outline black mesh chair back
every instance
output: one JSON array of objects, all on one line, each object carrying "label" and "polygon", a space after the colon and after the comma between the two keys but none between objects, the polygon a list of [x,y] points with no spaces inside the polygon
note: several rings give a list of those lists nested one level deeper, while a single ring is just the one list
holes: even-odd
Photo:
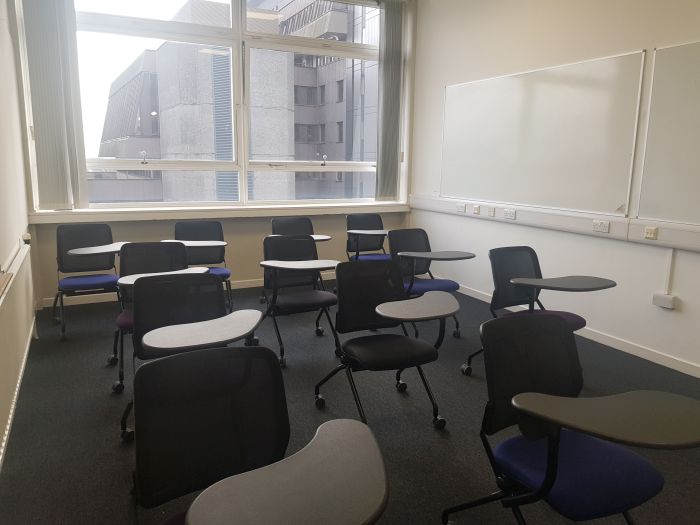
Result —
[{"label": "black mesh chair back", "polygon": [[187,268],[187,258],[185,246],[181,243],[169,242],[137,242],[124,245],[120,252],[120,277],[135,274],[172,271],[181,270]]},{"label": "black mesh chair back", "polygon": [[57,229],[57,260],[58,270],[63,273],[112,270],[115,265],[115,254],[82,256],[74,256],[66,254],[71,249],[111,244],[113,240],[110,226],[106,224],[70,224],[66,225],[59,225]]},{"label": "black mesh chair back", "polygon": [[153,359],[164,355],[162,352],[144,348],[141,344],[143,336],[149,331],[166,326],[204,321],[226,316],[225,299],[220,277],[210,274],[175,274],[139,278],[134,284],[133,291],[134,312],[133,346],[136,357],[143,360]]},{"label": "black mesh chair back", "polygon": [[[312,237],[308,235],[273,235],[265,238],[263,242],[264,260],[300,261],[318,259],[316,244]],[[286,288],[300,286],[315,285],[318,272],[310,272],[277,270],[277,288]],[[264,277],[264,288],[273,290],[273,271],[265,268]]]},{"label": "black mesh chair back", "polygon": [[134,387],[136,475],[136,494],[138,502],[145,507],[153,507],[172,499],[207,487],[224,478],[271,464],[283,458],[289,441],[289,424],[283,380],[277,358],[270,349],[258,347],[224,348],[192,351],[144,363],[135,373]]},{"label": "black mesh chair back", "polygon": [[[205,241],[224,241],[222,225],[217,221],[192,220],[194,221],[184,221],[175,223],[175,239],[180,240]],[[188,265],[210,265],[223,263],[225,259],[225,247],[186,247]]]},{"label": "black mesh chair back", "polygon": [[[187,256],[185,247],[182,243],[166,242],[136,242],[124,245],[120,251],[120,277],[134,274],[164,272],[180,270],[187,268]],[[127,302],[132,302],[133,288],[125,287],[122,292],[122,301]]]},{"label": "black mesh chair back", "polygon": [[336,315],[336,330],[341,333],[398,326],[399,323],[390,320],[377,314],[374,309],[380,304],[386,302],[406,299],[403,283],[397,267],[390,261],[353,261],[340,263],[336,268],[336,282],[338,293],[338,309]]},{"label": "black mesh chair back", "polygon": [[[527,287],[519,287],[510,283],[511,279],[516,277],[533,278],[541,278],[542,276],[536,252],[528,246],[514,246],[493,249],[489,251],[489,257],[491,264],[494,286],[491,304],[492,311],[512,306],[528,304],[532,295],[532,290]],[[535,298],[540,295],[537,289]]]},{"label": "black mesh chair back", "polygon": [[272,235],[314,235],[314,230],[311,220],[307,217],[276,217],[272,219]]},{"label": "black mesh chair back", "polygon": [[[411,276],[411,269],[410,260],[398,256],[398,252],[413,251],[422,252],[431,251],[429,240],[425,230],[418,228],[394,230],[388,232],[390,250],[393,260],[400,266],[402,275],[407,276]],[[421,275],[429,272],[430,266],[430,260],[415,259],[414,275]]]},{"label": "black mesh chair back", "polygon": [[[382,218],[379,214],[371,213],[361,213],[359,214],[351,214],[347,215],[347,230],[384,230]],[[364,236],[348,235],[346,249],[347,253],[357,253],[359,241],[359,252],[372,251],[383,251],[384,237],[378,236]]]},{"label": "black mesh chair back", "polygon": [[489,435],[519,422],[518,415],[511,402],[514,395],[525,392],[534,392],[560,396],[577,397],[583,385],[582,371],[572,331],[562,319],[555,315],[509,316],[490,320],[481,325],[480,333],[484,353],[488,398],[482,429]]}]

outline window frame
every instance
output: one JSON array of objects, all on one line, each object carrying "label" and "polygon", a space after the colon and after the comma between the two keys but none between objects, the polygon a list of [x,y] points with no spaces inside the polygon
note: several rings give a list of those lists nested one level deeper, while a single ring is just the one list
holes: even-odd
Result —
[{"label": "window frame", "polygon": [[[80,198],[75,207],[80,209],[123,208],[144,208],[144,202],[104,203],[88,203],[87,174],[89,170],[135,169],[193,171],[235,171],[238,175],[239,201],[171,201],[146,203],[149,208],[178,208],[270,206],[344,204],[382,202],[374,198],[340,199],[292,199],[269,201],[249,200],[248,173],[316,171],[357,172],[376,172],[376,162],[336,161],[277,161],[253,160],[249,158],[250,112],[250,48],[363,60],[379,61],[379,46],[306,37],[262,33],[247,30],[247,0],[231,0],[231,27],[209,26],[185,22],[170,21],[76,11],[76,30],[160,39],[192,44],[221,46],[231,48],[231,72],[233,147],[234,157],[232,161],[214,160],[175,160],[149,159],[146,166],[137,159],[92,159],[85,156],[82,137],[82,111],[80,103],[74,105],[73,120],[80,145],[78,155]],[[405,202],[406,173],[402,173],[397,182],[397,199],[390,202]],[[345,3],[379,9],[378,3],[372,0],[353,0]],[[78,74],[71,79],[76,92],[80,92]],[[77,71],[77,47],[72,56]],[[338,103],[329,100],[327,91],[324,103]],[[321,103],[317,92],[317,105]]]}]

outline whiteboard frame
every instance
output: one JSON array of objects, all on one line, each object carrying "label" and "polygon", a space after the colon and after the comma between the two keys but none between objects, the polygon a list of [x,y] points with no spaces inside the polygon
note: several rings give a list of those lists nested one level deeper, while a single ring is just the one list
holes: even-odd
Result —
[{"label": "whiteboard frame", "polygon": [[694,40],[681,43],[653,48],[651,72],[649,84],[650,84],[649,93],[646,108],[647,109],[646,116],[643,154],[640,173],[639,190],[636,205],[636,214],[634,218],[641,221],[652,221],[671,225],[688,226],[700,226],[700,222],[687,222],[667,219],[657,217],[640,215],[642,196],[643,197],[646,162],[646,158],[651,112],[651,106],[653,98],[654,80],[654,76],[656,64],[656,55],[657,51],[675,48],[690,45],[695,45],[700,44],[700,40]]},{"label": "whiteboard frame", "polygon": [[[647,49],[638,50],[561,64],[478,79],[460,83],[443,86],[443,112],[441,136],[440,165],[440,187],[439,198],[464,200],[503,206],[514,206],[553,211],[591,214],[614,217],[629,217],[631,198],[632,183],[638,144],[638,135],[640,119],[642,87],[645,70],[646,57]],[[633,127],[632,140],[627,181],[627,193],[625,201],[625,210],[621,212],[603,212],[595,210],[538,205],[526,203],[492,200],[486,201],[472,197],[457,195],[449,195],[444,192],[444,174],[443,169],[445,128],[447,91],[447,87],[456,87],[532,73],[604,60],[629,56],[640,54],[640,71],[636,101],[635,122]]]}]

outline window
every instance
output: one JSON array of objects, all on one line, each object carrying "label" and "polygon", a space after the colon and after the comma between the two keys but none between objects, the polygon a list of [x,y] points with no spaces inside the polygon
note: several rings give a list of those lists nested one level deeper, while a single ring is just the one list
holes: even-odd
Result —
[{"label": "window", "polygon": [[337,102],[339,103],[344,101],[344,80],[341,79],[336,81],[337,88],[337,92],[336,101]]},{"label": "window", "polygon": [[[85,155],[86,194],[90,204],[144,203],[282,201],[305,199],[373,199],[375,194],[378,141],[378,69],[381,8],[360,1],[294,0],[190,0],[152,1],[74,0],[76,12],[78,73]],[[335,83],[336,95],[325,93]],[[239,127],[245,123],[249,126],[244,134]]]}]

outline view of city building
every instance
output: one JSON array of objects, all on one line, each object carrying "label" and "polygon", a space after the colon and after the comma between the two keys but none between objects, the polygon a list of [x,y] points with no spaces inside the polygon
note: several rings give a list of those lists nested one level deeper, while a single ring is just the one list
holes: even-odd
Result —
[{"label": "view of city building", "polygon": [[[166,41],[154,49],[144,49],[140,56],[112,81],[98,154],[99,158],[234,161],[231,48]],[[250,48],[248,158],[277,164],[287,161],[377,161],[378,64],[373,61]],[[247,29],[255,32],[377,44],[379,35],[379,9],[325,0],[292,0],[282,6],[271,0],[248,0]],[[139,170],[116,171],[90,170],[88,185],[90,202],[149,201],[234,201],[239,199],[238,173],[233,171]],[[284,200],[374,197],[376,181],[374,172],[254,171],[247,174],[249,200]],[[219,26],[229,15],[230,5],[206,0],[188,0],[172,20]]]}]

